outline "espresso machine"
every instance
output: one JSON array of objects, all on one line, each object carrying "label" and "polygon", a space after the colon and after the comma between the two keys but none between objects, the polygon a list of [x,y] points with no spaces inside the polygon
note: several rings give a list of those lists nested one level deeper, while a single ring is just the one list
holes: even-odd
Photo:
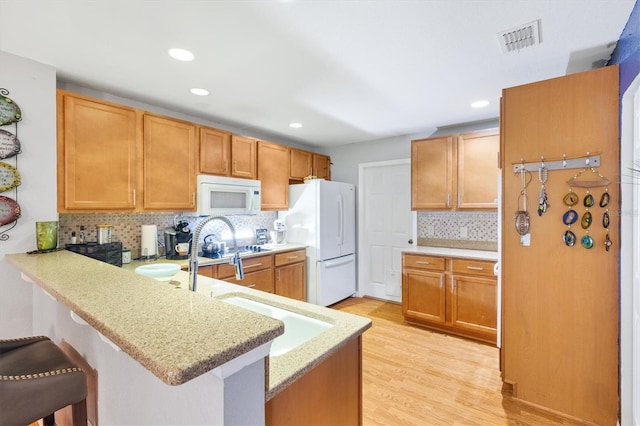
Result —
[{"label": "espresso machine", "polygon": [[178,221],[174,220],[174,226],[165,228],[164,235],[165,248],[166,258],[171,260],[188,259],[191,250],[192,234],[188,223],[182,220]]}]

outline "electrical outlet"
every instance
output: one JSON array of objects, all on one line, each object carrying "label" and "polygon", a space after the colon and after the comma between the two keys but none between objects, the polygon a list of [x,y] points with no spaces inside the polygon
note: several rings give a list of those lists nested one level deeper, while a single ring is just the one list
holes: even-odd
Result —
[{"label": "electrical outlet", "polygon": [[462,226],[459,228],[459,232],[460,238],[464,239],[468,238],[468,228],[464,226]]}]

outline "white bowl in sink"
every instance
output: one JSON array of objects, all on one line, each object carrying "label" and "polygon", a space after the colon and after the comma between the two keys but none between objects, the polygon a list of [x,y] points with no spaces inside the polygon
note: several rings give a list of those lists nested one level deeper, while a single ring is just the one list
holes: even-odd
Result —
[{"label": "white bowl in sink", "polygon": [[156,279],[162,281],[168,281],[180,270],[180,266],[178,264],[168,263],[155,263],[153,264],[143,265],[136,268],[135,272],[141,275]]}]

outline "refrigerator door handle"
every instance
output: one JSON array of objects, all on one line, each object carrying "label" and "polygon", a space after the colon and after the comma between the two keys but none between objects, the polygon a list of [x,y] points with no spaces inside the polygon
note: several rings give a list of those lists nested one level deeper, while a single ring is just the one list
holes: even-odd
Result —
[{"label": "refrigerator door handle", "polygon": [[339,215],[338,243],[341,245],[344,243],[344,207],[343,198],[341,194],[338,199]]},{"label": "refrigerator door handle", "polygon": [[343,259],[326,261],[322,262],[325,268],[330,268],[339,266],[354,262],[354,258],[349,258],[347,259]]}]

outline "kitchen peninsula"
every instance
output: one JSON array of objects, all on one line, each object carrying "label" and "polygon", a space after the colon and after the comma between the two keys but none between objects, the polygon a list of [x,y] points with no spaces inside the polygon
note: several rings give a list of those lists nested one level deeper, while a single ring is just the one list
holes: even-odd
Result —
[{"label": "kitchen peninsula", "polygon": [[[65,341],[75,348],[98,374],[98,410],[101,422],[107,424],[258,424],[265,423],[265,402],[277,399],[279,393],[312,373],[345,348],[357,344],[359,357],[360,336],[371,324],[368,319],[312,305],[206,277],[199,277],[199,293],[185,291],[187,273],[181,270],[174,278],[182,283],[179,287],[137,275],[133,272],[66,251],[43,254],[9,254],[5,258],[20,271],[25,281],[35,283],[33,294],[33,312],[34,332],[49,335],[55,342]],[[284,355],[268,357],[270,342],[284,332],[282,322],[225,303],[217,299],[228,294],[237,294],[331,323],[333,327]],[[359,414],[359,398],[354,409]]]}]

